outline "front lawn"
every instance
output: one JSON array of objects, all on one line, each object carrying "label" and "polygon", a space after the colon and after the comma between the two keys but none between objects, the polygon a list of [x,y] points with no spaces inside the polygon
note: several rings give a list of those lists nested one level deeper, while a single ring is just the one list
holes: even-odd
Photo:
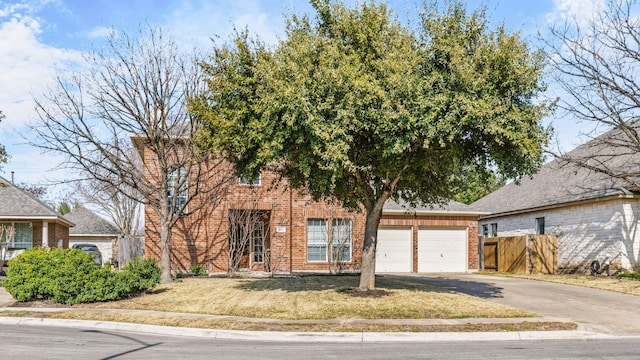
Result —
[{"label": "front lawn", "polygon": [[366,297],[349,290],[358,286],[358,276],[307,276],[296,278],[240,279],[216,278],[187,278],[175,283],[159,285],[148,294],[130,299],[104,303],[83,304],[78,306],[92,308],[134,309],[236,316],[243,317],[293,320],[312,319],[432,319],[532,317],[536,314],[459,293],[455,293],[428,285],[394,279],[380,278],[376,279],[377,291]]}]

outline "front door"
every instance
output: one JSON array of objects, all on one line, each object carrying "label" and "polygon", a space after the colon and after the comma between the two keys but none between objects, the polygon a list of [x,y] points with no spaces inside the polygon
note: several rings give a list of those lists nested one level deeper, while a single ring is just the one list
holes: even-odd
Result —
[{"label": "front door", "polygon": [[265,269],[265,254],[268,247],[268,217],[267,212],[261,211],[241,209],[236,209],[229,212],[229,268],[231,271],[246,270],[254,270],[261,271]]}]

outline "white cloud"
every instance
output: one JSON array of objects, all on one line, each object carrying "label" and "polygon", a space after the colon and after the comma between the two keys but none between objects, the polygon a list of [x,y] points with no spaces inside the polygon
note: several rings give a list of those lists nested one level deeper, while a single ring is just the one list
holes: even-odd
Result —
[{"label": "white cloud", "polygon": [[278,36],[283,34],[284,26],[282,13],[293,11],[297,9],[308,9],[309,5],[305,2],[291,0],[275,2],[267,2],[256,0],[218,1],[190,0],[184,0],[175,6],[173,11],[166,18],[166,26],[178,40],[189,45],[206,51],[212,47],[211,39],[219,38],[225,42],[233,32],[234,27],[239,30],[247,28],[252,35],[258,35],[260,39],[270,44],[276,43]]},{"label": "white cloud", "polygon": [[579,21],[577,22],[587,21],[591,19],[600,11],[606,8],[605,0],[553,0],[554,8],[552,12],[546,14],[546,18],[549,23],[555,23],[567,21]]},{"label": "white cloud", "polygon": [[33,97],[41,94],[53,80],[56,72],[81,60],[81,56],[78,51],[54,48],[42,43],[38,37],[42,32],[40,21],[36,18],[20,14],[14,14],[8,19],[2,19],[0,26],[0,66],[3,70],[0,74],[0,109],[6,116],[0,129],[11,127],[19,128],[35,116]]},{"label": "white cloud", "polygon": [[115,30],[111,27],[107,27],[101,26],[103,27],[97,27],[92,29],[87,33],[87,37],[90,39],[101,39],[106,38]]}]

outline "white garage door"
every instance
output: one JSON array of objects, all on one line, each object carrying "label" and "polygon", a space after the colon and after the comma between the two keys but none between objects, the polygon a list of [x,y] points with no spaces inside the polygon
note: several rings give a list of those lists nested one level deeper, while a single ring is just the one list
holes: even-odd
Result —
[{"label": "white garage door", "polygon": [[420,229],[418,232],[418,272],[463,272],[467,271],[467,229]]},{"label": "white garage door", "polygon": [[412,228],[379,228],[378,233],[376,256],[376,272],[412,272]]}]

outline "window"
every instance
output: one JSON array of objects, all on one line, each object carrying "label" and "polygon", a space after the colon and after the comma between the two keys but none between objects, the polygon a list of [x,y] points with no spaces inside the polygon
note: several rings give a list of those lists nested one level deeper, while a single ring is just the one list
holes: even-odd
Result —
[{"label": "window", "polygon": [[327,243],[328,239],[327,233],[326,220],[320,219],[309,219],[307,227],[307,239],[308,243],[307,256],[307,261],[327,261]]},{"label": "window", "polygon": [[2,229],[1,242],[2,247],[13,248],[20,248],[27,249],[32,247],[33,243],[33,232],[32,223],[28,222],[0,222],[0,229]]},{"label": "window", "polygon": [[351,261],[351,220],[347,219],[334,219],[332,222],[332,239],[331,237],[332,245],[332,261],[339,262],[347,262]]},{"label": "window", "polygon": [[485,238],[489,237],[489,225],[485,224],[483,225],[482,226],[482,234]]},{"label": "window", "polygon": [[545,233],[545,217],[535,218],[536,224],[536,233],[540,235],[544,235]]},{"label": "window", "polygon": [[253,224],[253,242],[254,262],[259,263],[264,262],[264,224],[261,220]]},{"label": "window", "polygon": [[496,223],[492,223],[491,225],[490,223],[491,229],[491,236],[493,237],[497,237],[498,235],[498,224]]},{"label": "window", "polygon": [[248,186],[257,186],[261,185],[261,175],[260,175],[255,179],[251,179],[243,177],[241,177],[238,179],[238,183],[241,185]]},{"label": "window", "polygon": [[187,201],[187,185],[186,172],[183,167],[173,166],[169,168],[167,181],[168,189],[168,198],[169,206],[173,211],[174,214],[186,211],[185,205]]}]

